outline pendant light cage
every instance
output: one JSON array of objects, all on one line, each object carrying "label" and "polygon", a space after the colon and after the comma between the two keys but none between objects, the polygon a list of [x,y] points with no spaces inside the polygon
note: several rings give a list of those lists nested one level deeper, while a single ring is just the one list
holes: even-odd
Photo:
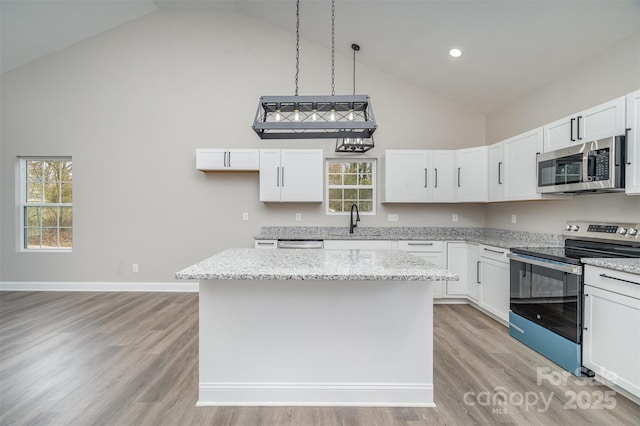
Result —
[{"label": "pendant light cage", "polygon": [[[335,95],[335,0],[332,0],[331,19],[331,31],[332,79],[330,96],[298,96],[298,83],[300,51],[299,46],[299,29],[300,15],[299,0],[296,1],[296,59],[295,96],[262,96],[259,101],[252,128],[261,139],[314,139],[323,138],[327,139],[339,138],[351,140],[371,138],[377,126],[370,100],[369,95],[355,95],[355,61],[354,65],[354,95]],[[353,149],[345,152],[355,152]]]}]

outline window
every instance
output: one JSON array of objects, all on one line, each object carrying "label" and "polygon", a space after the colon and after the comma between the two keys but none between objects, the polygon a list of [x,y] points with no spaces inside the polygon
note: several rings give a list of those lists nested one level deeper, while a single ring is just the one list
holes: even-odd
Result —
[{"label": "window", "polygon": [[358,205],[360,213],[369,214],[375,214],[375,174],[376,164],[375,160],[363,159],[356,161],[332,160],[327,160],[327,214],[348,214],[353,204]]},{"label": "window", "polygon": [[71,250],[73,238],[72,223],[72,163],[71,158],[57,158],[21,158],[20,163],[21,213],[21,246],[23,250]]}]

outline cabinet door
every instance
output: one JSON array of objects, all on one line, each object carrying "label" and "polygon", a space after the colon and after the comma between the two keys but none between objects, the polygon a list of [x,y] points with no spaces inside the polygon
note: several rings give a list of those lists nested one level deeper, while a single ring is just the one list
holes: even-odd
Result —
[{"label": "cabinet door", "polygon": [[583,360],[582,364],[607,380],[612,380],[615,384],[640,397],[640,329],[640,299],[629,297],[584,284],[584,291]]},{"label": "cabinet door", "polygon": [[478,301],[480,292],[480,263],[478,253],[479,253],[477,244],[467,243],[467,294],[472,300]]},{"label": "cabinet door", "polygon": [[465,296],[467,293],[467,284],[471,271],[468,270],[468,263],[467,242],[447,242],[447,269],[459,275],[461,280],[457,281],[446,281],[446,296]]},{"label": "cabinet door", "polygon": [[[451,150],[436,150],[431,152],[432,158],[432,167],[428,170],[429,186],[433,188],[432,193],[432,200],[436,202],[451,202],[455,201],[454,171],[455,165],[455,151]],[[433,170],[433,174],[429,173]]]},{"label": "cabinet door", "polygon": [[227,151],[227,157],[226,161],[227,169],[232,170],[236,170],[255,171],[259,170],[259,152],[255,149],[231,149]]},{"label": "cabinet door", "polygon": [[226,149],[196,149],[196,170],[207,171],[224,170],[226,167]]},{"label": "cabinet door", "polygon": [[280,182],[281,188],[281,201],[294,202],[323,202],[323,150],[291,149],[282,149],[281,154]]},{"label": "cabinet door", "polygon": [[543,127],[544,137],[544,152],[548,152],[572,145],[576,142],[575,127],[576,117],[567,117],[548,124]]},{"label": "cabinet door", "polygon": [[504,142],[504,188],[505,200],[526,200],[541,199],[541,194],[536,194],[537,184],[537,163],[536,154],[542,152],[543,136],[542,127],[509,139]]},{"label": "cabinet door", "polygon": [[[409,252],[413,255],[424,259],[438,266],[445,267],[445,264],[442,252]],[[433,298],[442,298],[444,295],[443,285],[444,281],[432,281],[433,289]]]},{"label": "cabinet door", "polygon": [[628,95],[626,99],[627,103],[627,111],[626,126],[628,130],[627,134],[626,185],[625,193],[629,194],[640,194],[640,90],[639,90]]},{"label": "cabinet door", "polygon": [[387,150],[385,153],[385,202],[427,202],[427,155],[426,151],[418,150]]},{"label": "cabinet door", "polygon": [[481,262],[481,268],[480,301],[481,306],[497,317],[508,322],[509,300],[509,264],[495,261],[490,259],[480,258]]},{"label": "cabinet door", "polygon": [[489,193],[488,198],[489,201],[501,201],[504,199],[505,177],[504,145],[503,141],[490,146],[488,156],[489,160],[488,167],[488,189]]},{"label": "cabinet door", "polygon": [[280,181],[281,177],[280,166],[280,149],[262,149],[260,152],[260,168],[259,179],[260,183],[259,194],[259,198],[261,202],[279,202],[281,190]]},{"label": "cabinet door", "polygon": [[584,111],[579,114],[577,122],[578,128],[577,138],[579,142],[587,142],[611,136],[621,135],[625,133],[625,107],[626,101],[625,97],[621,97]]},{"label": "cabinet door", "polygon": [[462,202],[487,202],[487,146],[480,147],[458,150],[456,154],[457,156],[456,180],[457,190],[457,201]]}]

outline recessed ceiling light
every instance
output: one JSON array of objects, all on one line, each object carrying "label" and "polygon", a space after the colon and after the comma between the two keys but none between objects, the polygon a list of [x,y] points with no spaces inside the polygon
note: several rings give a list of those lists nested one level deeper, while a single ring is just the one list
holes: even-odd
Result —
[{"label": "recessed ceiling light", "polygon": [[449,51],[450,56],[454,57],[456,58],[461,56],[462,54],[461,50],[456,48],[454,48]]}]

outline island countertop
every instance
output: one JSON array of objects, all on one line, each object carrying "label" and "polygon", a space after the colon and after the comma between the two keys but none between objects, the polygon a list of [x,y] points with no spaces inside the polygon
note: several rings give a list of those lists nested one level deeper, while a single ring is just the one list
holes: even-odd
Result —
[{"label": "island countertop", "polygon": [[378,281],[458,281],[459,276],[439,266],[400,250],[290,250],[284,249],[272,250],[248,249],[229,249],[182,270],[175,274],[176,279],[218,280],[310,280],[339,281],[343,280]]}]

